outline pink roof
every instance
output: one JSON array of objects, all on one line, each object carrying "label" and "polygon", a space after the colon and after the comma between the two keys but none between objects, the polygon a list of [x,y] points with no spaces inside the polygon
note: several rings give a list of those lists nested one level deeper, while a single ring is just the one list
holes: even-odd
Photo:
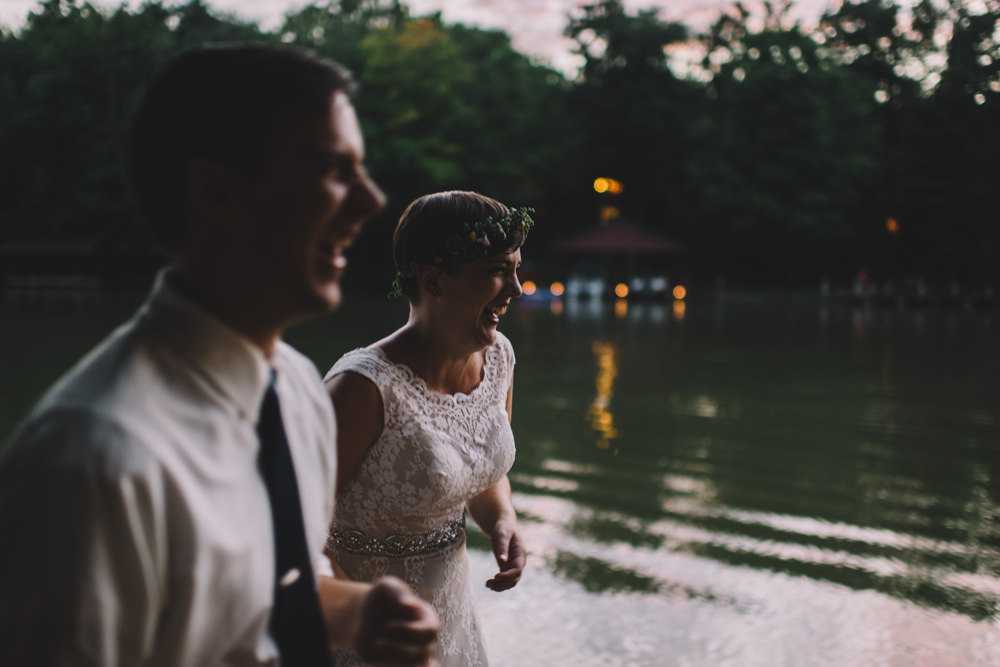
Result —
[{"label": "pink roof", "polygon": [[563,252],[574,253],[630,253],[653,254],[672,254],[683,252],[684,248],[678,244],[659,237],[654,234],[624,222],[614,222],[605,226],[598,227],[557,245],[556,249]]}]

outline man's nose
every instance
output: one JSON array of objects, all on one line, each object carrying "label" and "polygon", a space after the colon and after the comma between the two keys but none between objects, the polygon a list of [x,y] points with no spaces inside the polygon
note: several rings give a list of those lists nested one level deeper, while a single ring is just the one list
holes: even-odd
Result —
[{"label": "man's nose", "polygon": [[370,176],[366,172],[362,171],[358,176],[356,187],[357,191],[358,205],[366,215],[372,214],[383,208],[386,202],[386,197],[382,191]]}]

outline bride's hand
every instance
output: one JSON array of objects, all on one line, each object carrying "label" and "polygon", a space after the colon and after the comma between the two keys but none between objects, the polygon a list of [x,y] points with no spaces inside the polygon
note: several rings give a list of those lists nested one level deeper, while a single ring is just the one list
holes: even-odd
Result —
[{"label": "bride's hand", "polygon": [[487,587],[495,591],[503,591],[514,587],[520,579],[526,560],[526,554],[516,522],[500,520],[494,527],[491,537],[491,543],[493,552],[500,571],[486,582]]}]

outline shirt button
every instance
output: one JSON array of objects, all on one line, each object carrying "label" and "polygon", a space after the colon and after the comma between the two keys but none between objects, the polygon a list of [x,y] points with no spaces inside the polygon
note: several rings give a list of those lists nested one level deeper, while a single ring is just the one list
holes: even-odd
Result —
[{"label": "shirt button", "polygon": [[292,568],[280,579],[280,587],[287,587],[293,584],[300,578],[301,574],[298,568]]}]

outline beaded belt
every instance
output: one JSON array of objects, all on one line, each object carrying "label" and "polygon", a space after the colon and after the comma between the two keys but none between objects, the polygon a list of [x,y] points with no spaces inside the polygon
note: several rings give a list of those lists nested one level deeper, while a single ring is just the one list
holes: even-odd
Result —
[{"label": "beaded belt", "polygon": [[359,530],[349,529],[343,530],[339,529],[331,530],[328,537],[327,546],[332,551],[339,550],[357,554],[397,557],[418,555],[441,550],[459,541],[465,533],[464,514],[461,519],[447,522],[437,529],[428,533],[420,534],[395,534],[383,537],[372,537]]}]

